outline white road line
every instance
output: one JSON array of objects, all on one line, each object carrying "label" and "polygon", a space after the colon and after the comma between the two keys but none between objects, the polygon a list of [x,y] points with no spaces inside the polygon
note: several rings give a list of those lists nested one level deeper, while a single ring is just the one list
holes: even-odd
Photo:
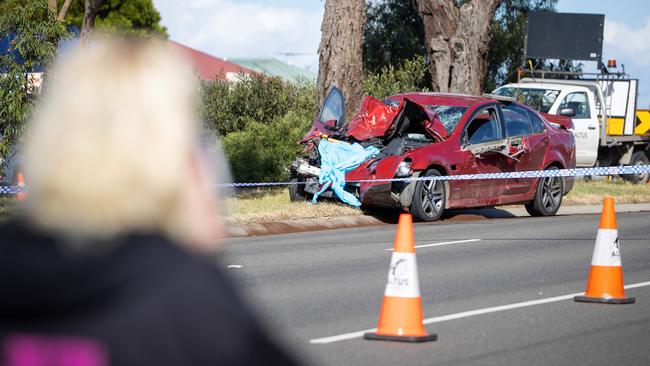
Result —
[{"label": "white road line", "polygon": [[[423,320],[423,324],[430,324],[485,314],[537,305],[555,302],[571,299],[576,296],[585,294],[583,291],[578,293],[568,294],[559,296],[527,301],[505,305],[473,310],[452,314],[437,317],[429,318]],[[326,344],[346,340],[362,337],[367,332],[376,332],[376,328],[364,330],[327,337],[309,340],[313,344]],[[650,286],[650,281],[626,285],[624,289],[631,289],[641,287]]]},{"label": "white road line", "polygon": [[[446,245],[455,244],[465,243],[472,242],[481,241],[481,239],[470,239],[466,240],[462,240],[446,242],[427,244],[414,246],[414,248],[418,248],[433,247]],[[392,248],[388,248],[390,249],[384,249],[387,251],[391,251],[395,250]]]},{"label": "white road line", "polygon": [[244,267],[242,265],[232,264],[230,265],[228,265],[227,268],[232,269],[240,269]]}]

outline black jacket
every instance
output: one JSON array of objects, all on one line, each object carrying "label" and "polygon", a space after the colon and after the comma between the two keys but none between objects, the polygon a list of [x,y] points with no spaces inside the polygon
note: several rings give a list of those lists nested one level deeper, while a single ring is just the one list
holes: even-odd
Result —
[{"label": "black jacket", "polygon": [[294,364],[270,340],[244,305],[225,274],[212,264],[185,251],[161,236],[138,234],[127,235],[110,243],[95,243],[93,251],[75,250],[61,239],[34,230],[19,221],[13,221],[0,226],[0,365],[5,365],[23,351],[14,341],[22,336],[41,345],[57,344],[58,340],[88,341],[102,351],[112,365],[217,365]]}]

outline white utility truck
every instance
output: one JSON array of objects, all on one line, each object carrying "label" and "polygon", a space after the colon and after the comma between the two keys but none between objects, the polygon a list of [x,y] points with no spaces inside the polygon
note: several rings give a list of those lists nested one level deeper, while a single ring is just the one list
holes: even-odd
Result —
[{"label": "white utility truck", "polygon": [[[517,83],[505,85],[495,90],[494,94],[514,97],[518,100],[542,112],[572,117],[576,144],[576,166],[581,167],[627,165],[645,165],[650,163],[650,111],[646,110],[636,109],[637,80],[626,78],[626,74],[615,74],[598,74],[596,79],[553,79],[524,77]],[[624,179],[637,183],[647,183],[649,173],[632,175],[625,175]],[[549,72],[536,72],[546,77]]]},{"label": "white utility truck", "polygon": [[[576,146],[576,163],[577,167],[636,165],[648,165],[650,160],[650,111],[637,108],[638,79],[631,78],[625,72],[623,64],[619,69],[615,60],[609,60],[606,67],[602,61],[602,46],[604,23],[604,14],[537,13],[531,12],[526,21],[525,58],[529,60],[528,67],[518,68],[518,82],[501,86],[492,93],[512,97],[542,112],[571,117],[573,121]],[[541,59],[585,60],[597,62],[599,73],[539,70],[534,67],[532,61]],[[622,176],[627,180],[637,183],[647,183],[650,173]]]}]

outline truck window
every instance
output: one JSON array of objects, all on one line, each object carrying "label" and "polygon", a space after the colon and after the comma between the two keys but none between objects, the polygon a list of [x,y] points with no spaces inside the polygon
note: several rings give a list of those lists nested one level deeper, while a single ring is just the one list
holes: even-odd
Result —
[{"label": "truck window", "polygon": [[560,105],[560,109],[570,108],[574,110],[575,114],[574,118],[582,118],[586,119],[591,117],[590,114],[590,110],[586,92],[575,92],[567,95]]},{"label": "truck window", "polygon": [[526,110],[514,104],[502,106],[502,109],[505,121],[506,136],[509,137],[529,135],[533,133],[533,130],[530,119]]},{"label": "truck window", "polygon": [[508,96],[516,98],[520,102],[529,106],[541,112],[548,113],[548,112],[560,93],[560,90],[552,89],[526,88],[502,87],[494,91],[494,94]]}]

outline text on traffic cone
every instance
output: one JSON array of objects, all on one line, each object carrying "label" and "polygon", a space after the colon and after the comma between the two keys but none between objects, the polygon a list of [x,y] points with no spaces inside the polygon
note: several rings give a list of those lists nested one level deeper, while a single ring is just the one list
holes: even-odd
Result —
[{"label": "text on traffic cone", "polygon": [[584,302],[595,302],[617,304],[622,304],[633,303],[635,299],[632,297],[626,297],[624,291],[624,284],[619,240],[615,214],[614,201],[612,197],[606,197],[603,204],[603,209],[595,245],[585,293],[583,296],[576,296],[573,300]]}]

